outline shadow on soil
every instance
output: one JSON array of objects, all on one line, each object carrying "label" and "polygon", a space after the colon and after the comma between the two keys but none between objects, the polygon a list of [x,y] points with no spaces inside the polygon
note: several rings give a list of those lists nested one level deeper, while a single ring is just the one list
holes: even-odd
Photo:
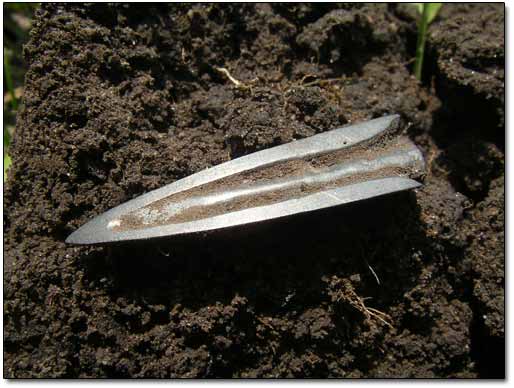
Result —
[{"label": "shadow on soil", "polygon": [[[178,304],[194,310],[220,302],[227,305],[236,295],[247,298],[257,311],[269,313],[295,309],[296,300],[300,309],[318,305],[326,287],[326,282],[331,276],[346,277],[357,275],[364,294],[372,298],[374,307],[390,304],[415,284],[420,264],[412,259],[413,246],[423,244],[425,236],[415,220],[419,220],[419,210],[414,193],[400,193],[390,196],[308,214],[201,235],[102,248],[110,251],[106,261],[102,252],[95,258],[90,256],[82,262],[90,280],[108,278],[113,298],[121,296],[167,306]],[[378,281],[388,286],[379,286]]]}]

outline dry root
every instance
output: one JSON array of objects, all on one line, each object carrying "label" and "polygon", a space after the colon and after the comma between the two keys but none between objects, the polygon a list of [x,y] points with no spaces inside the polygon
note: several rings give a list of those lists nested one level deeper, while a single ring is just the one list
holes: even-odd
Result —
[{"label": "dry root", "polygon": [[[214,69],[223,74],[238,88],[244,90],[248,90],[252,91],[252,87],[251,85],[247,85],[233,77],[229,71],[229,70],[225,68],[218,67]],[[257,81],[258,80],[257,78],[249,82],[253,83]]]},{"label": "dry root", "polygon": [[333,290],[329,292],[333,302],[338,303],[346,304],[361,312],[369,323],[374,324],[378,321],[392,329],[393,327],[392,323],[392,318],[387,314],[374,308],[368,307],[364,304],[364,299],[357,295],[350,281],[346,279],[339,279],[335,277],[330,280],[330,285]]}]

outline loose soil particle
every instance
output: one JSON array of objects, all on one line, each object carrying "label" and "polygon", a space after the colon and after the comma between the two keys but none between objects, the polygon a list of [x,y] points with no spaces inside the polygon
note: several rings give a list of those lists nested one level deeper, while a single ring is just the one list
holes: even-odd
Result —
[{"label": "loose soil particle", "polygon": [[[299,4],[176,4],[145,8],[128,5],[43,4],[24,52],[29,65],[22,111],[19,115],[12,150],[13,163],[4,193],[4,377],[504,377],[504,5],[496,4],[462,6],[445,4],[441,16],[431,27],[424,85],[411,75],[416,23],[404,6],[380,4],[321,5]],[[87,220],[125,201],[210,166],[256,151],[351,123],[397,112],[409,126],[407,133],[424,151],[429,168],[424,187],[416,191],[248,227],[155,243],[90,248],[65,246],[64,239]],[[224,68],[244,86],[236,87],[218,68]]]}]

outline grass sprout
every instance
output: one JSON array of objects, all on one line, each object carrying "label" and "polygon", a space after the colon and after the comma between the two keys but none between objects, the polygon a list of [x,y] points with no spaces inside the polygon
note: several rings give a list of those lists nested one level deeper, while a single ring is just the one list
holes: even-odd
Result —
[{"label": "grass sprout", "polygon": [[434,20],[438,13],[443,3],[413,3],[413,5],[417,7],[418,11],[422,16],[418,22],[418,33],[416,49],[416,55],[414,67],[414,73],[417,79],[421,81],[422,70],[424,55],[426,40],[427,32],[429,24]]}]

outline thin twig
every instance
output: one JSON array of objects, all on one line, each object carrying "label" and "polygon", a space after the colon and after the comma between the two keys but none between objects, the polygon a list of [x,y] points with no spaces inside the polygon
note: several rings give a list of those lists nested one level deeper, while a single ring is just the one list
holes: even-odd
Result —
[{"label": "thin twig", "polygon": [[366,259],[365,260],[366,264],[370,270],[371,272],[374,276],[376,280],[378,285],[380,285],[381,284],[379,279],[378,276],[374,270],[370,265]]},{"label": "thin twig", "polygon": [[386,318],[389,319],[391,318],[386,314],[380,311],[373,308],[367,307],[365,307],[368,312],[369,313],[373,316],[378,319],[389,327],[392,328],[393,328],[392,324],[387,321]]},{"label": "thin twig", "polygon": [[303,84],[299,85],[304,87],[317,85],[320,84],[326,84],[334,82],[343,81],[344,79],[344,77],[338,77],[340,78],[322,79],[313,81]]},{"label": "thin twig", "polygon": [[226,75],[227,77],[236,87],[244,89],[245,89],[249,88],[240,81],[234,78],[226,68],[223,68],[217,67],[216,70]]}]

